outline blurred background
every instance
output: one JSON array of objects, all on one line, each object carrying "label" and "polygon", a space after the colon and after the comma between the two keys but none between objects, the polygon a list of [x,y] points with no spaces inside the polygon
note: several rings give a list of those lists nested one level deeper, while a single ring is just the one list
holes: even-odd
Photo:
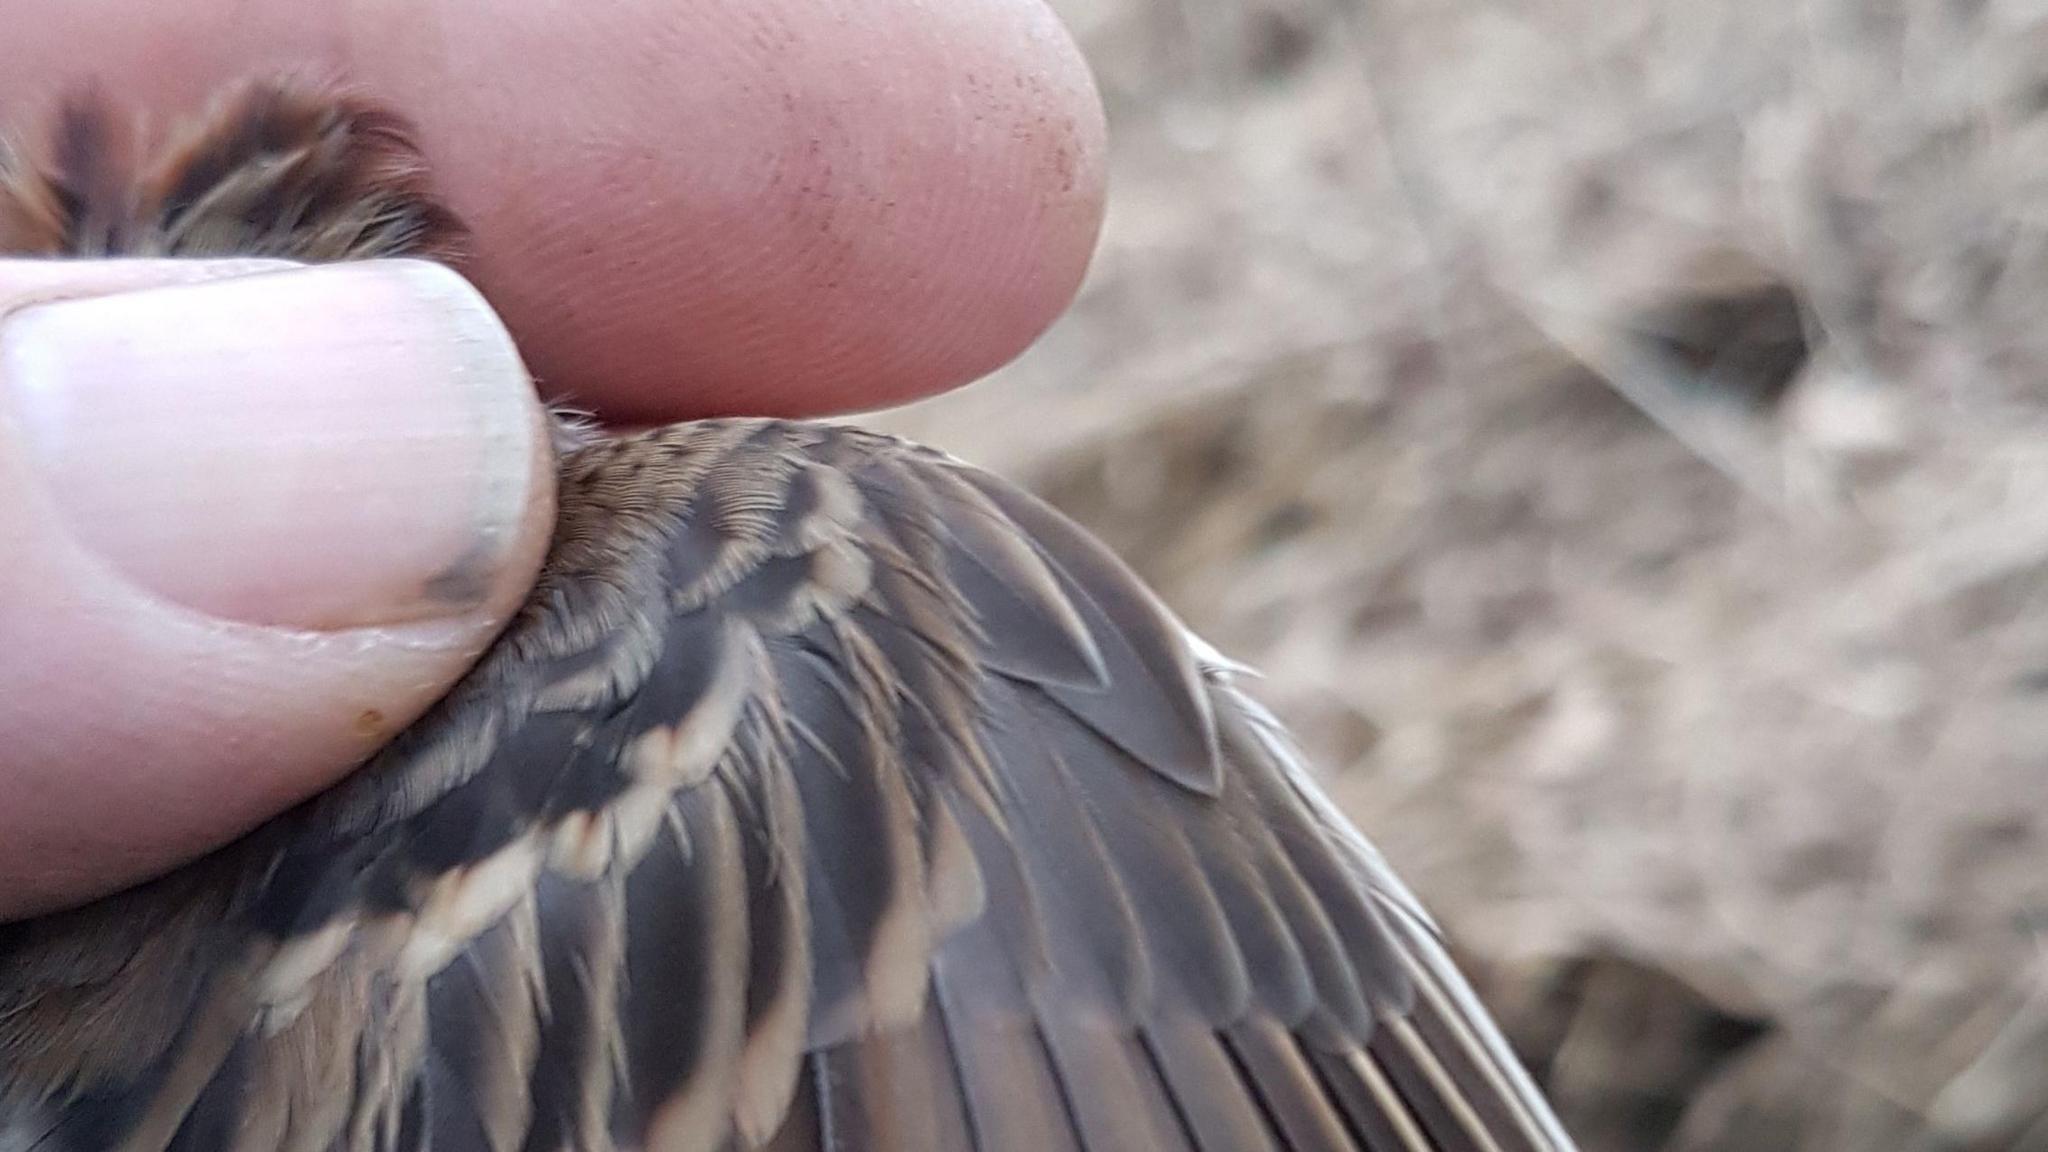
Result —
[{"label": "blurred background", "polygon": [[2048,5],[2003,0],[1062,0],[1112,111],[1113,206],[1093,276],[1071,315],[1019,364],[981,385],[883,421],[1026,482],[1112,541],[1198,630],[1268,675],[1263,694],[1304,736],[1344,803],[1431,904],[1588,1151],[2048,1149],[2048,326]]}]

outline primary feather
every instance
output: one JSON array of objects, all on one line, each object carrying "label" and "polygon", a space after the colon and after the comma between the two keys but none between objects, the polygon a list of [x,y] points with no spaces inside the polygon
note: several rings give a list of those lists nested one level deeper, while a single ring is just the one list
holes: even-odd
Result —
[{"label": "primary feather", "polygon": [[[1321,794],[1286,732],[1112,555],[1061,515],[1015,488],[932,450],[841,426],[720,419],[587,443],[563,456],[555,543],[534,596],[489,654],[438,706],[342,785],[189,867],[109,901],[0,928],[0,1150],[532,1150],[1073,1152],[1556,1151],[1571,1145],[1454,968],[1421,908]],[[128,179],[75,142],[111,129],[75,108],[50,156],[17,156],[0,182],[0,246],[26,253],[260,254],[322,259],[455,252],[460,230],[431,200],[397,121],[359,102],[261,84],[230,101],[154,169]]]}]

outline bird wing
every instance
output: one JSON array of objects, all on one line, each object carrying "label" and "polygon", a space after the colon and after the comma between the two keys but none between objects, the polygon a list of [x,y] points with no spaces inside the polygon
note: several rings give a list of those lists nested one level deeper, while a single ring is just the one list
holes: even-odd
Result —
[{"label": "bird wing", "polygon": [[[42,957],[43,992],[1,1006],[0,1148],[599,1150],[603,1149],[1056,1152],[1565,1149],[1569,1143],[1454,969],[1418,904],[1320,793],[1285,732],[1102,545],[1020,490],[930,450],[841,427],[725,420],[591,445],[565,461],[559,538],[534,605],[451,697],[349,782],[180,879],[179,914],[148,929],[210,959],[202,975],[126,977],[130,965],[59,963],[137,922],[32,922],[0,945],[0,975]],[[119,1058],[96,1054],[61,1018],[143,1018],[153,1005],[176,1024],[131,1029]]]}]

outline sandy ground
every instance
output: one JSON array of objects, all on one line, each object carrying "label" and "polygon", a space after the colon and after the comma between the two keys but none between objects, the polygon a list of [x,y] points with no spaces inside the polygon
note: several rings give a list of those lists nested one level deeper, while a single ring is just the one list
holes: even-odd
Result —
[{"label": "sandy ground", "polygon": [[2048,923],[2048,583],[2048,9],[2020,2],[1588,0],[1064,0],[1113,110],[1115,200],[1099,260],[1073,313],[1021,362],[980,386],[879,420],[1024,480],[1106,536],[1208,637],[1268,673],[1265,695],[1300,730],[1351,811],[1432,904],[1501,1007],[1506,1023],[1591,1149],[2048,1149],[2048,1011],[2040,933]]}]

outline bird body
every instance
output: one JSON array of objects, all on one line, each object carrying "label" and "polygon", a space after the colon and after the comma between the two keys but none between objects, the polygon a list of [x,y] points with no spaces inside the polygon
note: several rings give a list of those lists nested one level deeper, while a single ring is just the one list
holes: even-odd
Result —
[{"label": "bird body", "polygon": [[[535,1150],[1073,1152],[1569,1149],[1570,1143],[1451,963],[1422,908],[1320,790],[1285,730],[1114,556],[1062,515],[1011,485],[934,450],[841,425],[733,418],[565,441],[551,554],[528,604],[473,670],[433,709],[337,787],[172,874],[98,903],[0,927],[0,1150]],[[72,112],[42,165],[19,160],[0,186],[0,249],[30,253],[450,257],[460,241],[393,119],[348,98],[257,84],[136,178],[108,174],[92,141],[98,113]]]}]

